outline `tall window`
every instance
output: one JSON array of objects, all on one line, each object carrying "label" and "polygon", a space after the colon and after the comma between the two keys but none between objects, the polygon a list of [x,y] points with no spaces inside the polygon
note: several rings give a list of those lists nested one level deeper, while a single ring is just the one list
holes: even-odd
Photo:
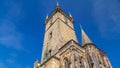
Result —
[{"label": "tall window", "polygon": [[52,32],[50,32],[49,35],[49,41],[52,37]]},{"label": "tall window", "polygon": [[72,68],[71,62],[66,58],[65,59],[65,68]]},{"label": "tall window", "polygon": [[91,68],[95,67],[94,66],[93,60],[92,59],[90,55],[88,55],[87,58],[89,64]]},{"label": "tall window", "polygon": [[51,48],[49,51],[49,57],[51,57]]},{"label": "tall window", "polygon": [[68,68],[68,59],[66,57],[65,62],[65,68]]},{"label": "tall window", "polygon": [[74,56],[75,68],[80,68],[80,62],[79,64],[80,59],[79,61],[80,56],[76,55],[74,55]]},{"label": "tall window", "polygon": [[71,62],[68,61],[68,65],[67,68],[71,68]]},{"label": "tall window", "polygon": [[83,58],[79,58],[80,67],[79,65],[80,68],[85,68],[85,63],[84,65],[85,60],[84,62]]},{"label": "tall window", "polygon": [[100,64],[101,64],[100,57],[98,54],[97,56],[99,63]]},{"label": "tall window", "polygon": [[95,55],[96,54],[92,54],[93,62],[94,60],[96,68],[99,68],[99,63]]}]

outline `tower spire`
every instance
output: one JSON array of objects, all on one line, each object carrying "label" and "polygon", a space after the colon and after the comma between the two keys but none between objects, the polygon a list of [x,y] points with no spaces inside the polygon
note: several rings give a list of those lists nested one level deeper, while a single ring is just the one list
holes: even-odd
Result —
[{"label": "tower spire", "polygon": [[56,5],[56,9],[60,9],[59,2],[57,2]]},{"label": "tower spire", "polygon": [[48,13],[46,16],[46,19],[48,19]]},{"label": "tower spire", "polygon": [[69,12],[69,16],[72,18],[71,12],[70,14]]},{"label": "tower spire", "polygon": [[59,2],[57,2],[56,6],[59,6]]},{"label": "tower spire", "polygon": [[83,29],[81,25],[82,24],[79,24],[81,29],[82,42],[82,45],[89,44],[87,43],[92,43],[92,42]]}]

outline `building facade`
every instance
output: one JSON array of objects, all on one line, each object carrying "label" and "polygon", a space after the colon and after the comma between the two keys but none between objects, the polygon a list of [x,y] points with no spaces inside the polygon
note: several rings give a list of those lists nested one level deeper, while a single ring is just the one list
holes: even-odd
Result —
[{"label": "building facade", "polygon": [[73,25],[74,24],[73,19],[71,15],[72,14],[68,15],[60,8],[58,4],[57,4],[55,9],[50,16],[47,16],[45,22],[45,26],[46,26],[45,30],[45,34],[43,47],[42,54],[41,62],[37,61],[34,64],[34,68],[112,68],[111,64],[110,64],[109,60],[104,52],[97,48],[93,42],[92,44],[92,42],[82,28],[81,26],[82,41],[82,45],[79,44],[76,37],[75,32]]}]

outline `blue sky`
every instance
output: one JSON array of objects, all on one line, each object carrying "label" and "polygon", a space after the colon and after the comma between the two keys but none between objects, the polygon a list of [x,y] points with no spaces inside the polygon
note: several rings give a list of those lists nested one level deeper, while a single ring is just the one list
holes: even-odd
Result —
[{"label": "blue sky", "polygon": [[79,43],[81,43],[81,34],[79,26],[79,23],[81,23],[83,28],[93,42],[101,49],[106,53],[110,60],[112,64],[113,68],[120,68],[120,62],[119,64],[120,58],[119,60],[120,55],[119,53],[120,43],[119,45],[120,39],[120,0],[68,0],[70,1],[67,0],[0,0],[0,68],[33,68],[33,64],[36,59],[40,60],[41,56],[43,41],[45,28],[44,23],[45,18],[47,14],[49,15],[55,9],[56,3],[58,1],[60,5],[61,8],[67,13],[71,13],[74,19],[74,25]]}]

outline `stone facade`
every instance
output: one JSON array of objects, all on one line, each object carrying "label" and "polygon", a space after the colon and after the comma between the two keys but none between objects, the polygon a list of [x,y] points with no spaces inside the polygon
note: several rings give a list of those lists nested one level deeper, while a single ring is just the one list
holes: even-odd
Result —
[{"label": "stone facade", "polygon": [[82,45],[78,44],[78,42],[75,33],[73,25],[73,19],[71,15],[68,15],[63,12],[60,8],[58,4],[52,14],[48,17],[46,17],[45,24],[46,27],[44,41],[42,55],[41,62],[37,61],[34,64],[34,68],[112,68],[112,67],[105,53],[96,47],[96,45],[91,41],[82,28],[81,27],[82,39]]}]

